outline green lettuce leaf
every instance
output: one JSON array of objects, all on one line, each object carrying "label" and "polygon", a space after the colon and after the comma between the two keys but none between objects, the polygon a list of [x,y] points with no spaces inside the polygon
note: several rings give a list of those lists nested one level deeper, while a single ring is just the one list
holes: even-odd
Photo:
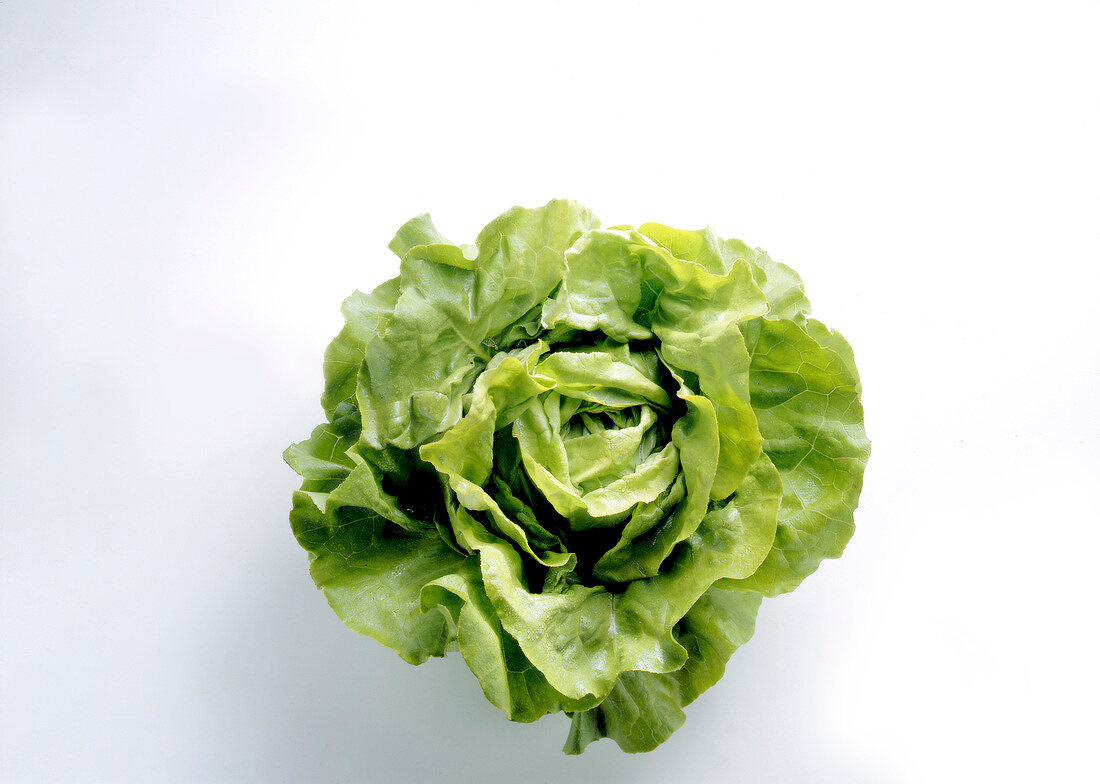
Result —
[{"label": "green lettuce leaf", "polygon": [[295,493],[291,524],[299,543],[311,553],[310,572],[317,586],[323,590],[330,606],[349,628],[372,637],[395,651],[408,662],[418,664],[430,657],[444,655],[455,639],[455,628],[449,616],[438,610],[423,612],[420,599],[421,590],[430,583],[459,569],[466,559],[447,546],[435,531],[413,536],[371,512],[354,507],[338,507],[332,512],[325,512],[326,500],[300,491]]},{"label": "green lettuce leaf", "polygon": [[[476,255],[469,257],[467,249],[441,242],[426,215],[416,219],[415,232],[404,226],[393,246],[403,251],[398,296],[390,319],[365,355],[358,386],[366,442],[377,450],[390,444],[409,450],[451,427],[461,415],[461,396],[468,392],[476,376],[491,357],[491,342],[545,301],[561,281],[564,268],[564,252],[583,231],[595,227],[596,221],[589,211],[571,202],[553,202],[540,209],[512,209],[486,226],[476,240]],[[418,239],[433,239],[432,243],[405,247]]]},{"label": "green lettuce leaf", "polygon": [[571,700],[550,686],[543,674],[526,658],[515,639],[504,630],[485,592],[475,558],[467,560],[460,571],[440,577],[421,590],[421,605],[426,612],[437,606],[446,608],[458,633],[459,650],[480,683],[487,699],[515,722],[531,722],[549,713],[584,710],[595,704],[595,699]]},{"label": "green lettuce leaf", "polygon": [[[859,380],[845,342],[834,333],[829,339],[840,351],[824,348],[798,322],[763,318],[746,322],[741,326],[753,357],[750,372],[751,393],[764,441],[764,450],[780,472],[783,488],[783,500],[774,547],[757,572],[740,583],[741,587],[772,596],[793,590],[826,558],[838,558],[854,532],[853,513],[857,503],[870,448],[864,429]],[[819,328],[810,327],[824,338]]]},{"label": "green lettuce leaf", "polygon": [[675,638],[688,652],[688,658],[681,668],[670,673],[624,672],[610,693],[597,707],[573,713],[571,727],[564,749],[566,754],[581,754],[591,741],[611,737],[623,751],[634,753],[651,751],[662,743],[683,724],[686,717],[682,709],[719,680],[732,653],[752,636],[757,612],[762,598],[759,594],[728,590],[719,582],[712,586],[692,607],[675,628]]}]

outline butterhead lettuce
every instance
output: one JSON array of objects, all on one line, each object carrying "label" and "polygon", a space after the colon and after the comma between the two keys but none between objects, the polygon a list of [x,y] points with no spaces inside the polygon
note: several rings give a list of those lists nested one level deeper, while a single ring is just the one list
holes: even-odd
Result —
[{"label": "butterhead lettuce", "polygon": [[303,482],[293,497],[292,528],[310,558],[311,576],[348,627],[376,639],[414,665],[457,649],[492,703],[520,723],[563,710],[572,720],[564,751],[578,754],[593,740],[610,736],[628,753],[653,750],[684,722],[683,707],[720,679],[729,656],[751,636],[761,599],[795,589],[826,558],[838,558],[849,538],[870,446],[863,428],[859,378],[848,342],[812,318],[799,276],[761,251],[706,231],[683,231],[652,223],[603,229],[591,212],[574,202],[554,201],[538,209],[511,209],[488,224],[472,245],[453,245],[422,215],[401,226],[390,247],[400,260],[400,274],[367,294],[355,291],[344,303],[345,326],[324,354],[324,423],[284,454]]}]

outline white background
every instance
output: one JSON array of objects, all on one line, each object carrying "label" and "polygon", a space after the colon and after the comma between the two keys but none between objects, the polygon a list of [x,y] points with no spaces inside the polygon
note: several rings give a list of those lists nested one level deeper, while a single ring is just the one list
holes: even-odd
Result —
[{"label": "white background", "polygon": [[[928,782],[1097,780],[1097,478],[1100,473],[1100,363],[1096,322],[1100,221],[1100,110],[1096,4],[1062,2],[604,3],[99,2],[8,0],[0,4],[0,394],[3,444],[0,450],[0,780],[7,782]],[[560,716],[516,726],[489,704],[457,656],[412,668],[374,642],[346,630],[313,587],[286,518],[296,478],[279,454],[320,420],[321,351],[340,326],[340,299],[396,272],[385,245],[401,221],[430,209],[444,234],[462,242],[511,204],[535,206],[553,197],[578,198],[610,224],[652,220],[744,238],[801,271],[817,315],[850,338],[864,379],[866,419],[874,447],[852,545],[791,595],[764,603],[755,638],[734,656],[724,680],[688,709],[687,725],[655,753],[629,757],[605,740],[577,759],[559,754],[568,723]]]}]

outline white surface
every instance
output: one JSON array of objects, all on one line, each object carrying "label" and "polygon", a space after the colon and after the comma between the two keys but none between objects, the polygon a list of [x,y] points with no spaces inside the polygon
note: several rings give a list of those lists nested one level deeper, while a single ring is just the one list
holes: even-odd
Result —
[{"label": "white surface", "polygon": [[[754,3],[748,12],[728,3],[127,3],[11,0],[0,5],[0,358],[3,447],[0,451],[0,779],[6,782],[694,781],[771,782],[1086,781],[1094,775],[1097,704],[1095,578],[1100,430],[1096,320],[1100,162],[1094,3]],[[467,242],[484,222],[513,204],[537,205],[557,195],[583,200],[609,224],[649,220],[717,230],[763,246],[802,273],[817,314],[851,339],[864,378],[867,425],[875,445],[853,543],[792,595],[764,603],[755,639],[734,656],[726,678],[688,710],[687,725],[654,754],[628,757],[604,740],[578,759],[559,755],[567,724],[560,716],[514,726],[486,702],[458,657],[411,668],[379,645],[345,630],[313,588],[285,518],[296,479],[279,454],[319,421],[320,353],[340,325],[339,300],[354,288],[371,288],[396,269],[384,247],[401,221],[429,209],[446,235]]]}]

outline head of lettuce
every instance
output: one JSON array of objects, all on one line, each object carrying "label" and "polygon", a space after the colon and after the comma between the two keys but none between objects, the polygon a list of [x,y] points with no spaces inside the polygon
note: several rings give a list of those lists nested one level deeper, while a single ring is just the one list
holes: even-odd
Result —
[{"label": "head of lettuce", "polygon": [[844,338],[812,318],[799,276],[761,251],[706,231],[683,231],[652,223],[603,229],[590,211],[571,201],[554,201],[538,209],[511,209],[488,224],[472,245],[456,245],[441,237],[426,214],[402,225],[389,247],[400,259],[400,274],[369,293],[354,292],[342,306],[347,324],[325,352],[323,406],[327,421],[284,456],[304,482],[293,498],[292,530],[310,556],[311,575],[336,613],[351,629],[379,640],[414,665],[457,649],[491,701],[516,722],[563,710],[572,720],[564,751],[578,754],[593,740],[610,736],[625,752],[651,751],[684,723],[683,708],[719,679],[732,652],[751,636],[760,599],[792,590],[825,559],[839,556],[850,537],[868,451],[853,353]]}]

